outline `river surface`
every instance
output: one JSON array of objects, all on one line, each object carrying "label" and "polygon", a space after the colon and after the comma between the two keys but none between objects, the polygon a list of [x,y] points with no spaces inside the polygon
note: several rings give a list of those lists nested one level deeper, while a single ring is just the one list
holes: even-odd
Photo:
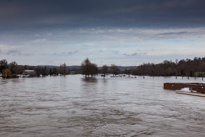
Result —
[{"label": "river surface", "polygon": [[153,137],[180,137],[184,136],[189,137],[200,137],[205,136],[205,98],[201,97],[177,94],[173,91],[163,89],[163,82],[205,82],[200,78],[192,78],[188,79],[179,77],[176,80],[175,77],[150,77],[146,76],[144,80],[142,77],[133,78],[125,77],[114,77],[116,78],[106,77],[105,79],[98,76],[94,79],[86,79],[81,75],[71,75],[67,76],[51,76],[36,78],[2,79],[0,79],[0,137],[87,137],[111,136],[132,137],[144,137],[148,136]]}]

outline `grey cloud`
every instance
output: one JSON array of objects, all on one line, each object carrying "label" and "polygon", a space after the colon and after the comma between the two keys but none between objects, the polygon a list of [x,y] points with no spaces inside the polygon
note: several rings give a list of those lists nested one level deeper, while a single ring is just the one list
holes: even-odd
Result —
[{"label": "grey cloud", "polygon": [[122,54],[125,56],[137,56],[146,55],[147,53],[148,52],[140,53],[134,52],[136,53],[128,54]]},{"label": "grey cloud", "polygon": [[173,32],[163,33],[157,34],[160,35],[173,35],[186,34],[190,34],[190,32],[184,31],[180,32]]},{"label": "grey cloud", "polygon": [[8,55],[21,55],[21,52],[17,50],[10,50],[5,54]]},{"label": "grey cloud", "polygon": [[33,56],[35,54],[31,53],[22,53],[21,51],[17,50],[10,50],[5,53],[6,55],[19,56]]},{"label": "grey cloud", "polygon": [[26,54],[22,54],[20,55],[27,56],[34,56],[34,54],[29,53],[31,54],[27,53]]},{"label": "grey cloud", "polygon": [[75,54],[76,54],[80,52],[77,50],[73,51],[67,52],[53,53],[52,55],[56,55],[63,56]]},{"label": "grey cloud", "polygon": [[78,53],[78,50],[71,52],[66,52],[68,53],[65,52],[66,55],[69,55]]},{"label": "grey cloud", "polygon": [[[12,56],[22,56],[21,61],[25,63],[24,56],[35,55],[31,60],[48,60],[42,57],[49,56],[49,60],[61,60],[61,57],[73,56],[69,58],[74,64],[80,58],[84,56],[92,57],[97,60],[104,60],[101,58],[106,58],[110,63],[116,61],[128,60],[132,57],[136,57],[142,59],[146,58],[152,60],[145,52],[146,51],[158,55],[164,54],[172,52],[163,46],[170,45],[178,49],[179,45],[183,49],[196,52],[200,48],[204,53],[203,48],[205,33],[205,1],[201,0],[42,0],[12,0],[12,4],[6,0],[2,0],[0,3],[0,44],[2,51],[1,55],[6,55],[6,57],[15,58]],[[171,43],[165,40],[182,40],[179,44]],[[104,54],[98,55],[101,48]],[[179,50],[178,54],[183,54],[183,50]],[[193,38],[192,42],[185,41]],[[4,52],[13,49],[19,49],[12,51]],[[151,51],[152,47],[156,51]],[[37,48],[38,52],[34,52]],[[81,49],[78,51],[75,49]]]},{"label": "grey cloud", "polygon": [[37,43],[41,43],[46,41],[46,39],[37,39],[30,42]]},{"label": "grey cloud", "polygon": [[111,51],[115,53],[113,54],[118,54],[120,52],[118,51]]},{"label": "grey cloud", "polygon": [[14,1],[10,4],[6,1],[0,1],[0,16],[1,22],[0,27],[2,30],[6,30],[16,28],[33,29],[31,30],[38,29],[65,28],[84,27],[92,28],[99,27],[104,27],[108,28],[113,27],[126,27],[124,28],[133,27],[155,27],[159,28],[164,27],[203,27],[205,23],[205,11],[204,4],[205,6],[205,1],[201,0],[145,0],[128,0],[130,1],[122,0],[78,0],[52,0],[46,1],[38,0],[28,1],[22,0]]}]

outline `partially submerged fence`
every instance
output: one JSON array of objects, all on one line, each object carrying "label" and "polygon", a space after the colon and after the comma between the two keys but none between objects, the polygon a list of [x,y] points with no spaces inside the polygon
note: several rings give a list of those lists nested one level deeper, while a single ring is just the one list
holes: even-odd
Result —
[{"label": "partially submerged fence", "polygon": [[187,88],[186,87],[190,89],[188,90],[194,90],[198,92],[205,93],[205,84],[203,83],[164,83],[164,89],[177,90],[179,90],[183,88]]}]

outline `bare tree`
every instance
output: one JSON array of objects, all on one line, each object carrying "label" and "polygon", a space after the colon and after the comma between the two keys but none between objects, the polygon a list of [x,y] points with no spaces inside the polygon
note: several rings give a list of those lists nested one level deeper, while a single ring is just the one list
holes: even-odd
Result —
[{"label": "bare tree", "polygon": [[68,74],[67,73],[67,67],[65,63],[63,64],[61,64],[60,67],[60,73],[64,75]]},{"label": "bare tree", "polygon": [[9,62],[9,66],[8,64],[10,70],[11,70],[12,73],[16,74],[15,69],[16,68],[18,64],[14,61],[10,63]]},{"label": "bare tree", "polygon": [[2,59],[1,61],[0,59],[0,72],[3,72],[1,71],[8,68],[8,63],[6,59]]},{"label": "bare tree", "polygon": [[22,74],[24,70],[25,67],[22,65],[18,65],[13,68],[15,69],[13,69],[16,74]]},{"label": "bare tree", "polygon": [[94,75],[98,74],[98,68],[96,64],[92,63],[91,64],[91,69],[90,67],[91,71],[91,76],[95,76]]},{"label": "bare tree", "polygon": [[103,65],[101,69],[101,70],[104,75],[104,78],[105,76],[108,71],[108,66],[107,65]]},{"label": "bare tree", "polygon": [[111,64],[110,70],[113,75],[113,76],[119,74],[120,73],[120,69],[118,68],[117,67],[115,64]]},{"label": "bare tree", "polygon": [[82,74],[86,76],[86,77],[90,75],[93,76],[97,74],[98,73],[98,69],[96,64],[91,63],[89,59],[88,58],[86,59],[82,62],[81,67]]}]

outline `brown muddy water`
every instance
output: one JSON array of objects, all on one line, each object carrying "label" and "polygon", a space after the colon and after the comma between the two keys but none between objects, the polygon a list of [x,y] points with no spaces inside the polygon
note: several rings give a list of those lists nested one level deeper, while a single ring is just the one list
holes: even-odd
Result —
[{"label": "brown muddy water", "polygon": [[204,82],[201,78],[193,79],[181,78],[175,79],[175,77],[154,77],[145,77],[145,80],[141,77],[133,78],[124,77],[114,78],[108,77],[104,79],[97,76],[96,79],[86,79],[81,75],[70,75],[68,76],[50,76],[38,78],[1,79],[0,80],[0,137],[88,137],[111,136],[134,137],[144,137],[148,136],[153,137],[166,137],[171,136],[176,137],[180,137],[184,136],[189,137],[200,137],[205,136],[205,98],[201,97],[177,94],[173,91],[163,89],[163,82]]}]

